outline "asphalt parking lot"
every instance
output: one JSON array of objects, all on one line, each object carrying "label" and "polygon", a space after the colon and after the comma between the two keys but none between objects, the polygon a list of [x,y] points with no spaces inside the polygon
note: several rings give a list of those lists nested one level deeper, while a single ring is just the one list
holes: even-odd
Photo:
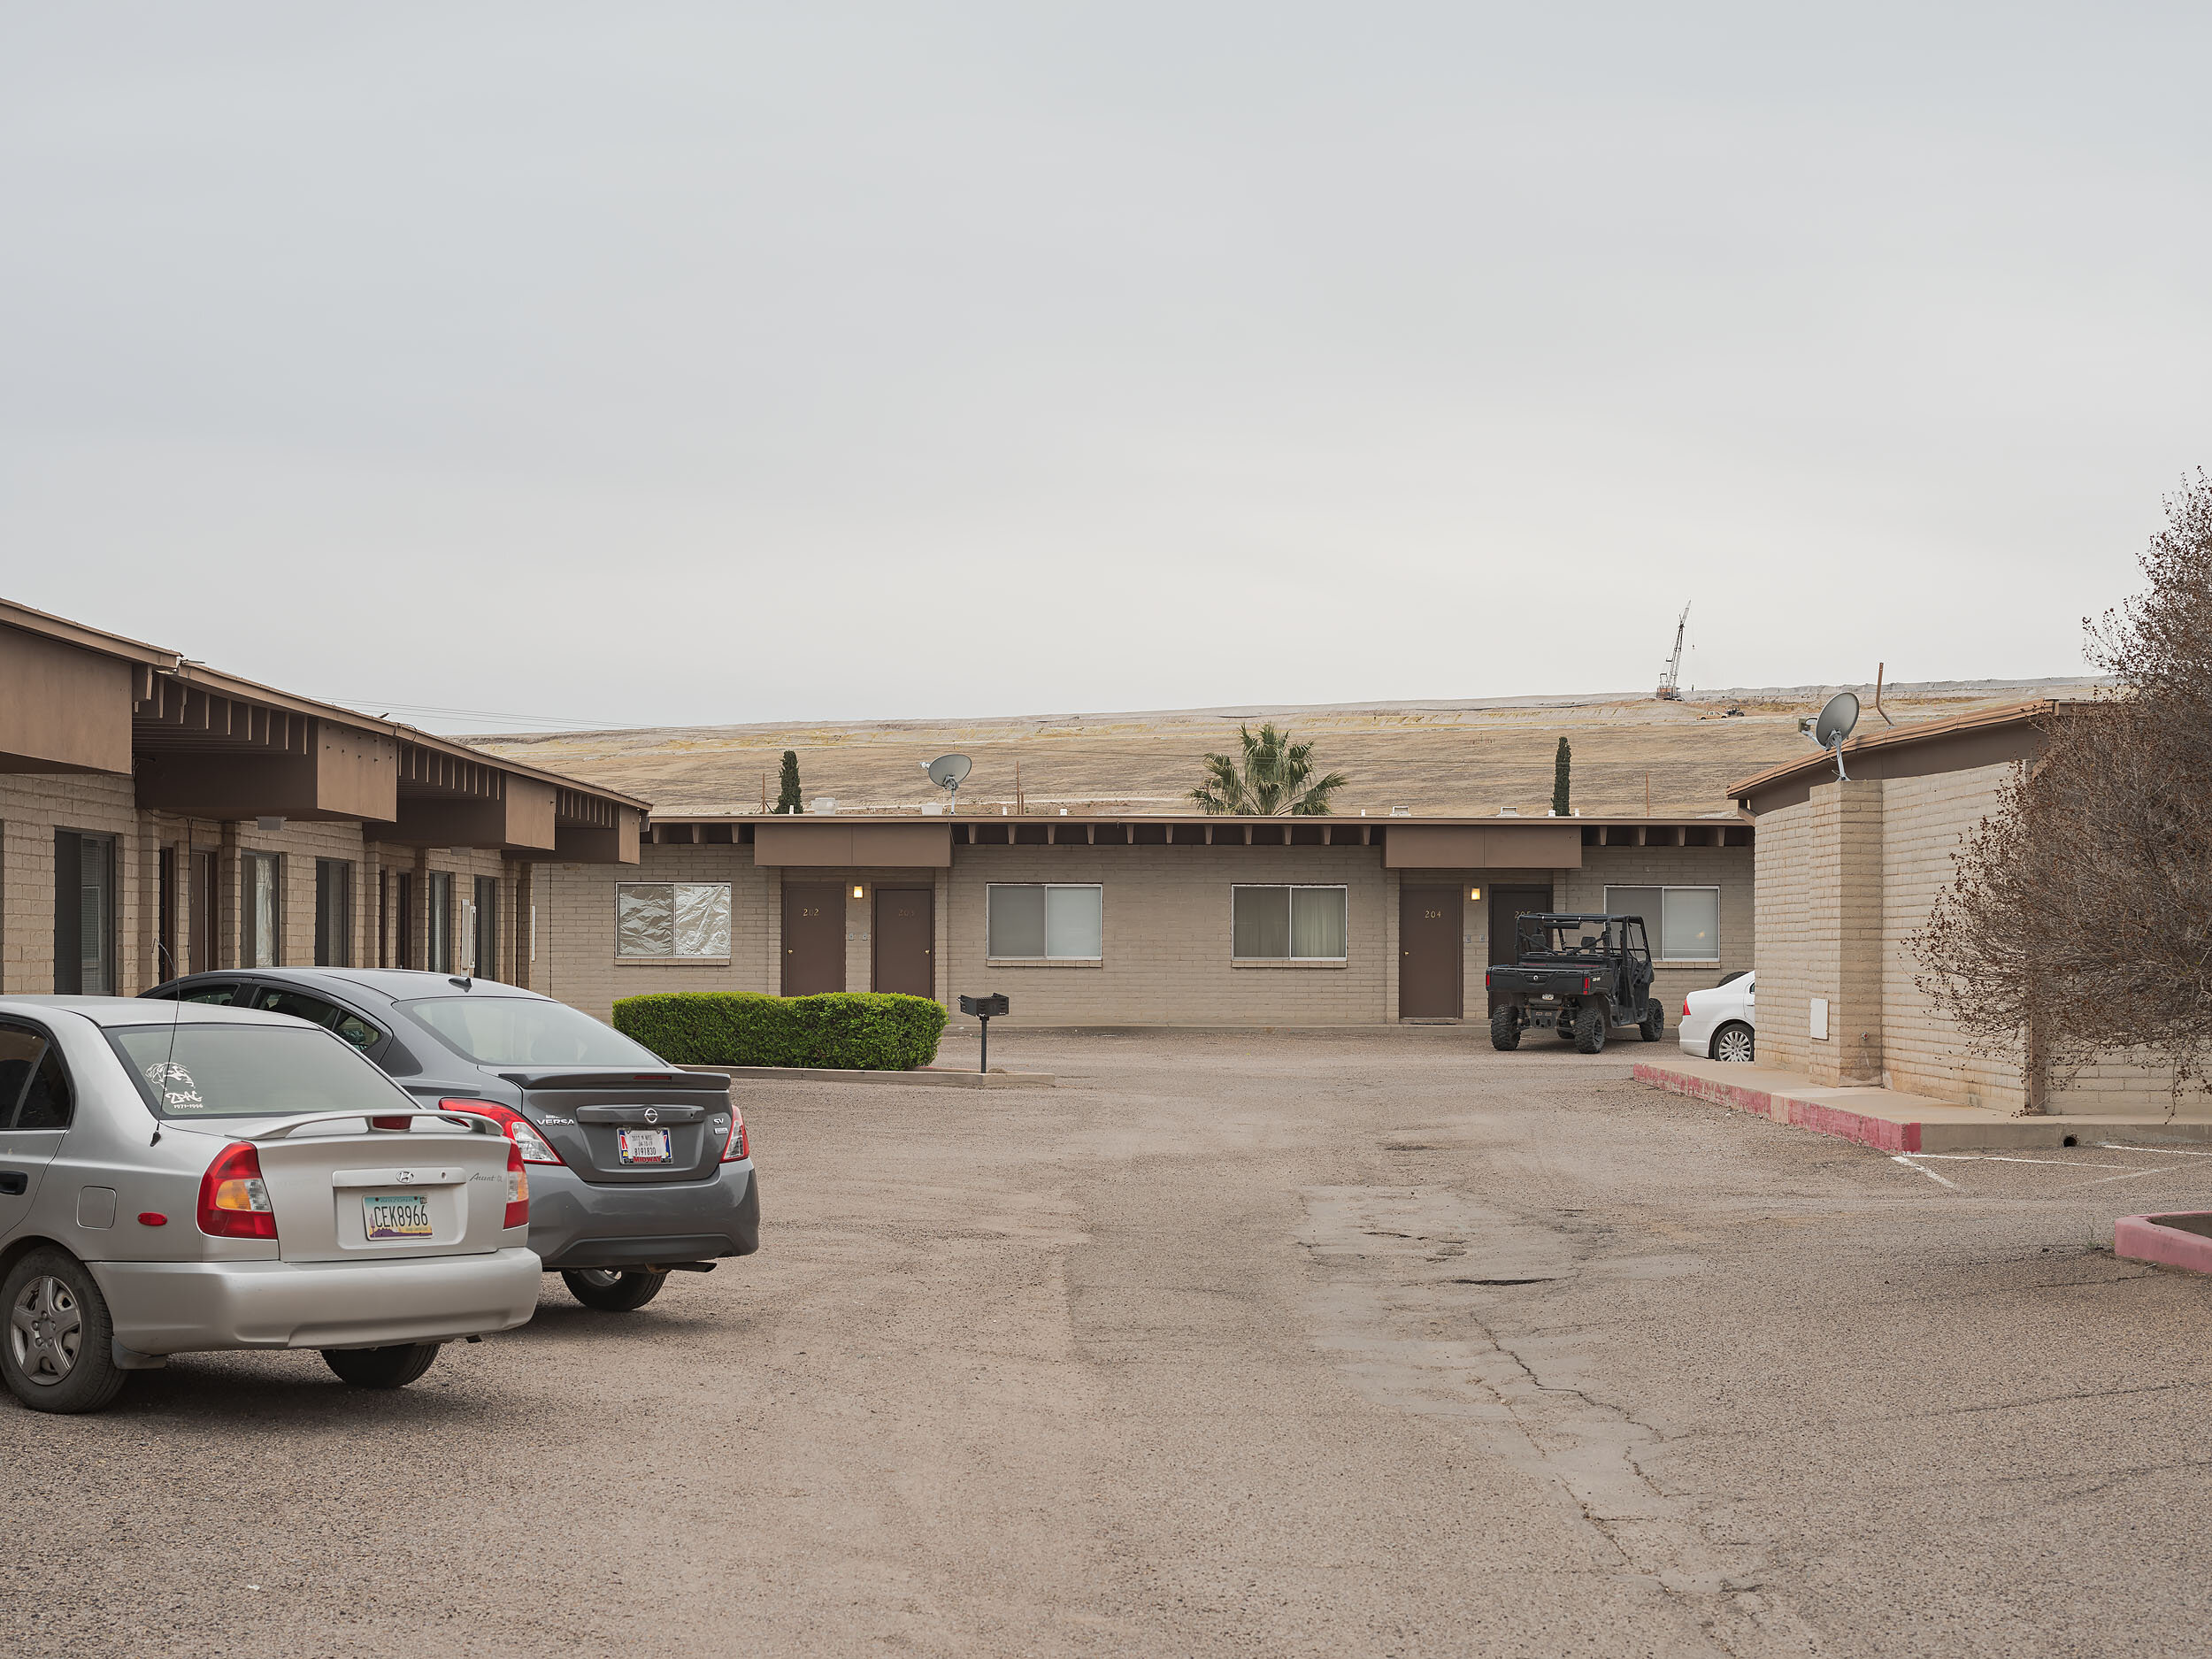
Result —
[{"label": "asphalt parking lot", "polygon": [[313,1355],[194,1356],[140,1378],[104,1416],[43,1417],[0,1402],[0,1583],[12,1652],[45,1654],[2154,1654],[2199,1647],[2212,1604],[2198,1494],[2211,1455],[2212,1283],[2115,1261],[2106,1248],[2115,1215],[2212,1202],[2212,1157],[2095,1145],[2033,1157],[1886,1156],[1636,1086],[1637,1043],[1586,1057],[1546,1044],[1498,1056],[1471,1026],[1334,1036],[1054,1036],[1001,1031],[993,1058],[1059,1072],[1052,1092],[743,1085],[765,1204],[763,1254],[672,1285],[639,1314],[593,1315],[552,1289],[529,1327],[447,1352],[421,1384],[389,1397],[343,1389]]}]

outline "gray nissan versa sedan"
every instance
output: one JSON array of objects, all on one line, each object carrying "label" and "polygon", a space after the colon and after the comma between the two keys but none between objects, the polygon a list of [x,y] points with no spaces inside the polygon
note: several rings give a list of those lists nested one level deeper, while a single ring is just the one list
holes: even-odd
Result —
[{"label": "gray nissan versa sedan", "polygon": [[337,1037],[273,1015],[100,997],[0,998],[0,1379],[33,1409],[81,1413],[108,1404],[133,1371],[161,1367],[171,1354],[218,1349],[314,1348],[348,1384],[401,1387],[422,1375],[445,1341],[516,1327],[534,1313],[542,1270],[527,1247],[530,1178],[517,1146],[481,1117],[424,1109]]},{"label": "gray nissan versa sedan", "polygon": [[273,968],[207,972],[169,982],[144,995],[286,1014],[326,1028],[364,1052],[424,1107],[488,1118],[519,1149],[531,1179],[529,1246],[586,1306],[610,1310],[636,1310],[655,1297],[671,1270],[710,1271],[716,1258],[748,1255],[758,1248],[758,1195],[743,1122],[723,1076],[676,1069],[606,1025],[550,998],[495,982],[410,970]]}]

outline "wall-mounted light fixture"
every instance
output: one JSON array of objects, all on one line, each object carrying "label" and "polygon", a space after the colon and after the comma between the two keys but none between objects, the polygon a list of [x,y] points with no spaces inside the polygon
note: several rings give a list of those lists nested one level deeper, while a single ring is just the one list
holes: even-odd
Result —
[{"label": "wall-mounted light fixture", "polygon": [[1469,897],[1471,901],[1479,902],[1482,899],[1482,890],[1479,886],[1470,887]]},{"label": "wall-mounted light fixture", "polygon": [[865,895],[863,886],[856,883],[851,888],[850,893],[851,897],[856,900],[861,899]]}]

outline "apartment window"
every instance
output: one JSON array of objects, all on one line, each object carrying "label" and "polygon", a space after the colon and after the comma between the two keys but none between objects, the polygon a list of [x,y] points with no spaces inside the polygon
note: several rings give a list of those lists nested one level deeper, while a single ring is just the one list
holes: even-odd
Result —
[{"label": "apartment window", "polygon": [[722,958],[731,956],[731,888],[728,883],[621,883],[617,886],[618,955],[627,957],[664,958]]},{"label": "apartment window", "polygon": [[1605,887],[1606,912],[1643,917],[1657,960],[1717,964],[1719,959],[1717,887]]},{"label": "apartment window", "polygon": [[242,961],[249,967],[273,967],[280,964],[280,937],[281,920],[280,856],[273,853],[247,852],[241,858],[242,917]]},{"label": "apartment window", "polygon": [[345,861],[318,859],[316,872],[315,964],[319,966],[350,966],[352,959],[352,865]]},{"label": "apartment window", "polygon": [[54,987],[57,993],[102,995],[114,994],[114,837],[65,830],[56,831]]},{"label": "apartment window", "polygon": [[1243,960],[1340,961],[1347,959],[1347,887],[1340,886],[1239,886],[1232,887],[1233,958]]},{"label": "apartment window", "polygon": [[428,910],[426,932],[427,970],[449,974],[453,972],[453,879],[450,872],[434,872],[428,873]]},{"label": "apartment window", "polygon": [[473,929],[474,956],[473,972],[477,977],[497,979],[499,964],[499,879],[480,876],[474,879]]},{"label": "apartment window", "polygon": [[416,947],[417,928],[414,907],[414,884],[412,873],[397,872],[394,885],[395,902],[394,955],[388,965],[407,969],[419,965]]},{"label": "apartment window", "polygon": [[1097,885],[989,885],[987,889],[987,956],[991,958],[1082,961],[1102,959],[1102,887]]}]

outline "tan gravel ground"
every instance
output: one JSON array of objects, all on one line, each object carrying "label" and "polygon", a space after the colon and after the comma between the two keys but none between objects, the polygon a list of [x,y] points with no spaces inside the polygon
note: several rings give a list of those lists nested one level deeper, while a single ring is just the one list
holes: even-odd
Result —
[{"label": "tan gravel ground", "polygon": [[2212,1608],[2201,1489],[2212,1448],[2212,1283],[2118,1263],[2101,1247],[2115,1214],[2212,1197],[2212,1159],[2085,1148],[2036,1163],[1893,1159],[1643,1089],[1625,1079],[1637,1044],[1586,1058],[1546,1044],[1498,1056],[1464,1027],[1334,1036],[1017,1036],[995,1057],[1061,1073],[1051,1093],[743,1085],[767,1206],[763,1254],[672,1286],[641,1314],[591,1315],[554,1289],[523,1332],[448,1351],[420,1385],[391,1397],[344,1390],[313,1356],[193,1357],[138,1379],[107,1415],[68,1420],[0,1407],[0,1648],[27,1655],[872,1654],[2154,1654],[2200,1649]]}]

